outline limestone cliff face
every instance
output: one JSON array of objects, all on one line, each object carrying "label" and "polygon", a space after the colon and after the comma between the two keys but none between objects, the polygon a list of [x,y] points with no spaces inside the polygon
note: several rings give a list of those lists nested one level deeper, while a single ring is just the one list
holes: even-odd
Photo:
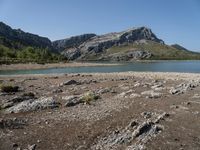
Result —
[{"label": "limestone cliff face", "polygon": [[59,50],[57,51],[62,51],[66,49],[70,49],[76,47],[77,47],[91,38],[97,35],[95,34],[84,34],[82,35],[75,36],[65,39],[59,40],[52,42],[55,49]]},{"label": "limestone cliff face", "polygon": [[[95,54],[99,54],[103,52],[107,49],[113,46],[120,46],[120,45],[132,43],[136,41],[144,40],[148,40],[164,44],[164,42],[156,37],[154,33],[148,28],[144,27],[141,27],[137,28],[132,28],[128,30],[120,32],[110,33],[103,35],[94,35],[87,38],[83,38],[86,40],[74,40],[74,42],[70,39],[66,39],[65,41],[54,42],[54,45],[61,45],[57,47],[62,47],[63,49],[62,54],[68,58],[70,60],[79,59],[83,59],[88,55]],[[140,52],[140,54],[136,53],[133,53],[137,55],[132,57],[137,57],[141,55],[144,52]],[[70,44],[73,43],[75,43],[74,44]],[[83,42],[78,42],[81,41]]]}]

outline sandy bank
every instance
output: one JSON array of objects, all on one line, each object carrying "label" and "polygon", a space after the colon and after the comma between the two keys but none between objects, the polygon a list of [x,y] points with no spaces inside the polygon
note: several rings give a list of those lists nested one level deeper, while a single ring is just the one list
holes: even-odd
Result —
[{"label": "sandy bank", "polygon": [[39,69],[56,68],[73,67],[78,67],[95,66],[109,66],[118,65],[120,64],[116,64],[100,63],[86,63],[76,62],[73,62],[69,63],[60,63],[44,64],[45,65],[41,64],[35,64],[31,63],[27,64],[18,64],[4,65],[0,65],[0,70],[24,70],[35,69]]},{"label": "sandy bank", "polygon": [[[131,72],[122,72],[104,73],[81,73],[81,75],[92,75],[98,77],[106,77],[113,78],[130,77],[135,77],[146,78],[159,79],[163,79],[180,80],[195,80],[200,79],[200,74],[198,73],[186,73],[168,72],[135,72],[129,71]],[[22,78],[25,77],[52,77],[56,76],[60,77],[68,75],[66,74],[30,74],[26,75],[10,75],[9,76]],[[78,73],[68,73],[73,76],[79,75],[78,74]],[[8,75],[0,75],[0,77],[5,78],[9,77],[8,76]]]}]

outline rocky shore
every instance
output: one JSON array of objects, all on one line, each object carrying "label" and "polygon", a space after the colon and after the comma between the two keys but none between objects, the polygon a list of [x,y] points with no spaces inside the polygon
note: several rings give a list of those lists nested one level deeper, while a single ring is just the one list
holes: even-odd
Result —
[{"label": "rocky shore", "polygon": [[0,149],[5,150],[15,149],[42,150],[54,150],[70,149],[85,150],[89,149],[96,150],[125,150],[141,150],[146,149],[151,150],[160,149],[164,150],[171,149],[192,149],[197,150],[200,146],[200,118],[200,74],[180,73],[163,73],[141,72],[125,72],[123,73],[106,73],[47,75],[24,75],[0,76],[1,89],[0,94]]}]

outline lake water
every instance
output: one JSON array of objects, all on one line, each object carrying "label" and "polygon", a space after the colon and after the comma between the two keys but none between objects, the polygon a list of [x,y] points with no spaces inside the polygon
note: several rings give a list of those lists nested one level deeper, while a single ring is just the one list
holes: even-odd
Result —
[{"label": "lake water", "polygon": [[78,67],[58,68],[43,69],[33,70],[21,70],[5,71],[1,71],[0,69],[0,75],[7,75],[26,74],[43,74],[62,73],[83,73],[102,72],[119,72],[134,71],[147,72],[145,71],[158,72],[181,72],[196,73],[200,73],[200,61],[157,61],[153,62],[143,62],[125,63],[121,63],[124,65],[110,66],[103,66],[83,67]]}]

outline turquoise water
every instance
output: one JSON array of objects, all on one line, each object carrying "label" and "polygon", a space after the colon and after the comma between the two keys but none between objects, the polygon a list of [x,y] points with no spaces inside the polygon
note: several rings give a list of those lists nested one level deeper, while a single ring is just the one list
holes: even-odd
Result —
[{"label": "turquoise water", "polygon": [[154,62],[143,62],[125,63],[121,63],[124,65],[110,66],[103,66],[83,67],[54,68],[47,69],[29,70],[21,70],[5,71],[1,71],[0,69],[0,75],[8,75],[27,74],[43,74],[62,73],[83,73],[102,72],[118,72],[135,71],[139,71],[144,72],[148,71],[155,72],[179,72],[196,73],[200,73],[200,61],[156,61]]}]

